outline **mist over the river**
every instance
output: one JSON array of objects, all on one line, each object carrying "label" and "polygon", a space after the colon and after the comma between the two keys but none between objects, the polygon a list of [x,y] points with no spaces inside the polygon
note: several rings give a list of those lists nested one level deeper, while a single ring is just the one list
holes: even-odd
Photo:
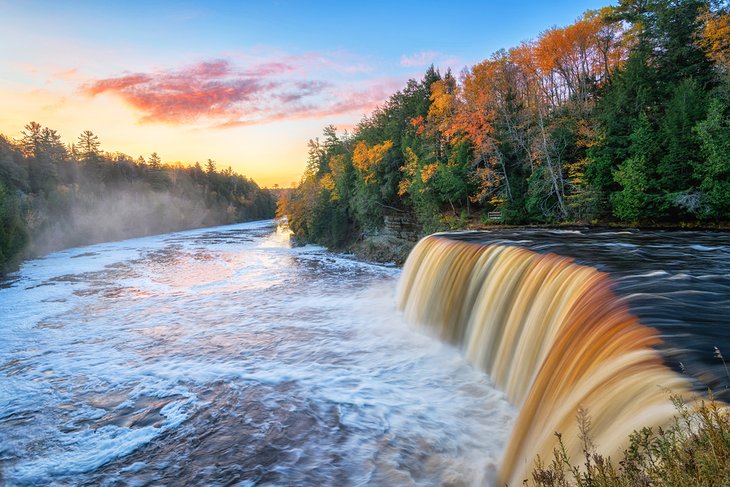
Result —
[{"label": "mist over the river", "polygon": [[205,200],[197,195],[179,195],[168,192],[150,192],[140,185],[123,188],[114,188],[99,194],[79,194],[67,197],[62,196],[55,201],[49,201],[48,205],[58,204],[63,207],[49,208],[56,216],[45,221],[33,238],[31,251],[35,255],[43,255],[50,251],[87,244],[124,239],[128,238],[225,223],[234,218],[232,213],[219,208],[212,209],[206,208]]}]

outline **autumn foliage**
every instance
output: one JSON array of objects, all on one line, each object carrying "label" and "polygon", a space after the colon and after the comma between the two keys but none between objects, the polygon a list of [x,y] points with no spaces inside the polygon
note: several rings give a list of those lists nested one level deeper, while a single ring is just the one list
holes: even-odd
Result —
[{"label": "autumn foliage", "polygon": [[[724,149],[730,147],[730,15],[727,2],[704,0],[657,1],[621,0],[617,6],[589,12],[569,26],[548,28],[534,39],[496,53],[456,75],[430,68],[420,81],[413,80],[360,123],[353,133],[338,134],[332,126],[325,129],[325,139],[310,142],[310,165],[295,193],[304,206],[298,209],[285,203],[280,207],[303,238],[341,246],[364,234],[377,232],[388,213],[411,215],[427,232],[447,228],[461,228],[496,210],[505,223],[527,223],[621,221],[637,223],[717,222],[726,219],[730,211],[730,163]],[[309,219],[306,229],[297,222]]]}]

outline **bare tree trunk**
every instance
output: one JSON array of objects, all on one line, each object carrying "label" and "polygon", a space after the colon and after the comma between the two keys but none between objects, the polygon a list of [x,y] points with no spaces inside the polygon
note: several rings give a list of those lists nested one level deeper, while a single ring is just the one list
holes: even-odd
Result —
[{"label": "bare tree trunk", "polygon": [[543,149],[547,166],[552,184],[558,201],[558,205],[563,217],[567,217],[567,210],[564,204],[563,197],[563,191],[559,184],[559,178],[553,166],[548,145],[543,116],[542,109],[538,104],[539,123],[542,137]]},{"label": "bare tree trunk", "polygon": [[512,193],[508,175],[506,165],[504,161],[504,158],[498,148],[494,141],[490,138],[490,142],[498,160],[500,166],[501,166],[505,181],[507,189],[507,193],[510,203],[514,201]]},{"label": "bare tree trunk", "polygon": [[521,140],[516,131],[507,112],[505,107],[501,106],[504,115],[507,126],[508,131],[513,140],[518,146],[524,150],[527,158],[530,165],[530,172],[534,172],[534,165],[533,161],[529,147],[529,142],[527,143]]}]

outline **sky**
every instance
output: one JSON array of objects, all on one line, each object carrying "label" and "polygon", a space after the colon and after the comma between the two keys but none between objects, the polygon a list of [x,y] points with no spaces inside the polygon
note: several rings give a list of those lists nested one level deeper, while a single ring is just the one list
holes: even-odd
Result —
[{"label": "sky", "polygon": [[213,159],[221,169],[229,166],[262,185],[287,187],[299,180],[306,164],[308,140],[319,136],[326,125],[333,124],[341,130],[352,130],[359,120],[404,85],[409,78],[420,79],[429,65],[458,73],[500,50],[533,38],[548,27],[569,25],[586,11],[607,5],[609,1],[437,1],[318,1],[314,0],[166,1],[0,1],[0,133],[18,139],[25,124],[34,121],[58,131],[66,143],[74,142],[81,132],[89,129],[99,136],[103,150],[124,152],[136,158],[157,152],[164,162],[195,163]]}]

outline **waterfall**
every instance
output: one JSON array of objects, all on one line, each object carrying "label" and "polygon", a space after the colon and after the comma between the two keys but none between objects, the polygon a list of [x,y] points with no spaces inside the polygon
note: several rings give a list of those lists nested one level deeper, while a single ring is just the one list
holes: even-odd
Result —
[{"label": "waterfall", "polygon": [[461,348],[469,362],[486,372],[519,410],[501,465],[499,485],[517,486],[530,476],[537,455],[549,463],[556,445],[555,432],[560,432],[571,459],[578,464],[584,461],[576,416],[581,408],[590,416],[593,442],[600,453],[617,458],[623,450],[631,432],[640,427],[669,424],[675,412],[669,393],[690,397],[691,386],[688,380],[666,367],[654,346],[660,342],[655,330],[641,324],[629,311],[627,304],[613,293],[611,277],[591,267],[575,264],[571,259],[551,254],[543,255],[517,247],[460,242],[433,235],[420,241],[411,253],[405,265],[398,292],[398,304],[409,321],[430,330],[442,340]]}]

